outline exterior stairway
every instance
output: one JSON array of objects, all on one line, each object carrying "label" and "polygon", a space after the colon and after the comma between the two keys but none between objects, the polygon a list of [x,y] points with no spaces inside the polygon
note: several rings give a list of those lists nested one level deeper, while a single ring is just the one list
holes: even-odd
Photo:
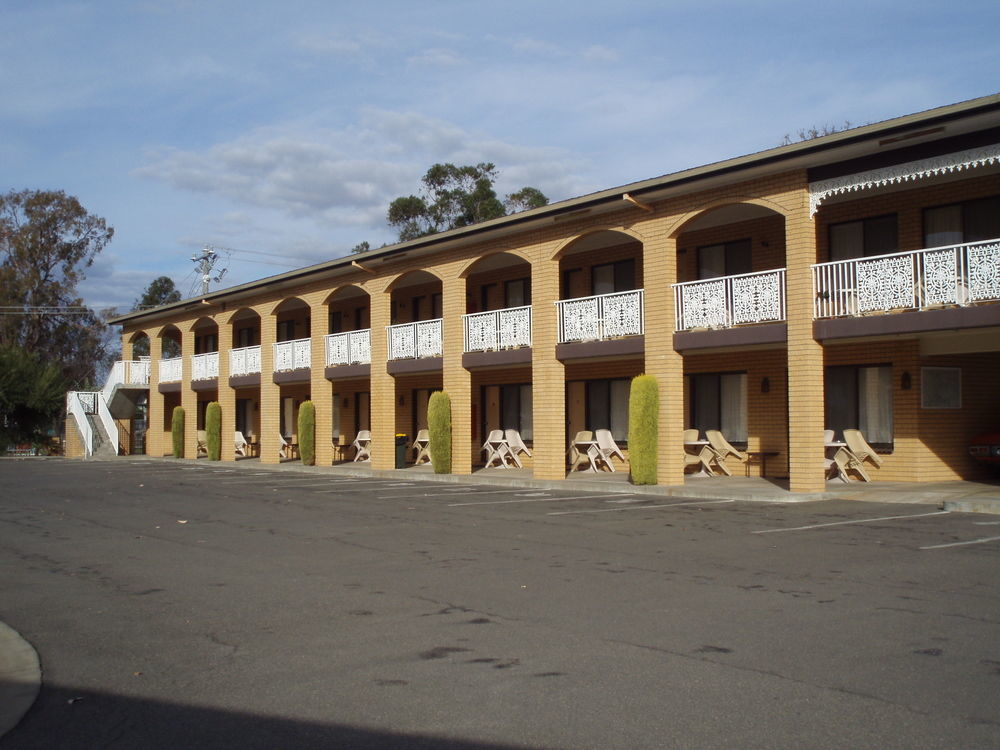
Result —
[{"label": "exterior stairway", "polygon": [[116,457],[119,453],[118,449],[116,445],[117,440],[109,437],[105,428],[100,418],[96,415],[92,414],[88,414],[87,419],[91,426],[93,438],[92,447],[92,452],[89,458],[99,459],[103,459]]},{"label": "exterior stairway", "polygon": [[67,393],[67,421],[75,423],[82,442],[84,457],[110,458],[130,451],[131,445],[119,446],[120,437],[117,420],[130,419],[135,413],[139,394],[148,393],[149,383],[149,360],[119,361],[112,366],[103,390],[83,392],[73,391]]}]

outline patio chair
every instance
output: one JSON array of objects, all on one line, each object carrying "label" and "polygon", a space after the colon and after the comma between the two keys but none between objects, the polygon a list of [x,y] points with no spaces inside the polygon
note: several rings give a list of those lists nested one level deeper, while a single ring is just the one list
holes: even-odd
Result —
[{"label": "patio chair", "polygon": [[249,456],[250,446],[241,431],[235,431],[234,435],[235,449],[235,454],[244,457]]},{"label": "patio chair", "polygon": [[699,429],[690,428],[683,431],[683,442],[686,444],[690,444],[695,443],[699,441]]},{"label": "patio chair", "polygon": [[726,463],[726,459],[731,456],[742,462],[747,461],[747,456],[733,447],[726,439],[719,430],[706,430],[706,437],[712,451],[715,455],[715,463],[728,477],[733,474]]},{"label": "patio chair", "polygon": [[350,446],[355,449],[356,453],[353,461],[358,462],[371,460],[370,452],[371,448],[371,434],[370,430],[359,430],[354,441]]},{"label": "patio chair", "polygon": [[208,454],[207,445],[207,435],[206,430],[197,430],[197,446],[196,448],[197,454]]},{"label": "patio chair", "polygon": [[616,456],[624,462],[626,460],[624,455],[616,443],[610,430],[606,429],[598,429],[595,433],[598,451],[596,460],[602,462],[608,467],[611,472],[615,472],[615,468],[611,459]]},{"label": "patio chair", "polygon": [[829,444],[834,442],[835,434],[835,430],[827,429],[824,432],[824,444]]},{"label": "patio chair", "polygon": [[692,466],[698,466],[701,468],[695,473],[703,476],[713,476],[711,464],[715,457],[714,452],[706,445],[701,446],[691,446],[685,450],[684,454],[685,466],[685,471]]},{"label": "patio chair", "polygon": [[532,457],[531,452],[525,444],[518,430],[510,428],[505,430],[505,436],[512,453],[516,456],[522,454]]},{"label": "patio chair", "polygon": [[519,469],[521,465],[512,451],[505,437],[503,430],[497,429],[490,431],[481,449],[487,453],[486,459],[485,468],[490,468],[495,460],[499,465],[502,468],[506,467],[509,458]]},{"label": "patio chair", "polygon": [[848,450],[862,463],[867,460],[874,464],[877,468],[881,468],[882,460],[876,453],[866,440],[860,430],[856,429],[843,429],[844,441],[847,444]]},{"label": "patio chair", "polygon": [[287,440],[279,431],[279,457],[290,459],[296,457],[297,448],[297,444],[293,435],[290,440]]},{"label": "patio chair", "polygon": [[584,463],[589,465],[590,459],[586,454],[579,451],[576,446],[578,443],[589,442],[594,440],[593,432],[589,430],[583,430],[577,432],[570,444],[567,454],[570,472],[576,470],[579,465]]},{"label": "patio chair", "polygon": [[414,442],[411,447],[418,451],[413,465],[419,465],[424,460],[429,463],[431,462],[429,431],[426,429],[419,429]]},{"label": "patio chair", "polygon": [[835,476],[845,483],[849,483],[850,479],[848,473],[850,459],[846,451],[838,450],[832,458],[826,458],[825,462],[827,478],[831,480]]}]

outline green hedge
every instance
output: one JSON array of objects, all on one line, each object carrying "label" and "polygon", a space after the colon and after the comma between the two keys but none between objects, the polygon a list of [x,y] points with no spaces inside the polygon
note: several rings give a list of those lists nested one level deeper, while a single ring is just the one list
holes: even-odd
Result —
[{"label": "green hedge", "polygon": [[221,419],[222,415],[220,403],[213,401],[206,406],[205,421],[207,452],[207,458],[211,461],[217,461],[221,460],[222,433],[221,432]]},{"label": "green hedge", "polygon": [[452,460],[452,427],[450,395],[443,391],[437,391],[431,394],[428,404],[428,430],[429,434],[432,465],[436,474],[451,474]]},{"label": "green hedge", "polygon": [[178,406],[173,409],[171,427],[173,456],[176,458],[182,458],[184,453],[185,412],[182,406]]},{"label": "green hedge", "polygon": [[643,374],[632,379],[629,403],[629,425],[628,444],[631,481],[638,485],[657,484],[658,424],[659,402],[658,384],[655,377]]},{"label": "green hedge", "polygon": [[297,436],[301,461],[303,465],[315,465],[315,405],[310,399],[300,404],[297,423]]}]

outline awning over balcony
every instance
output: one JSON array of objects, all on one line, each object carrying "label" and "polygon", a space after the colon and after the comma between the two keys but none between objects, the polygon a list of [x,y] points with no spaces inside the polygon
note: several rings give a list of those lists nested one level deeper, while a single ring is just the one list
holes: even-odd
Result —
[{"label": "awning over balcony", "polygon": [[877,187],[908,182],[931,176],[961,171],[981,166],[1000,163],[1000,144],[986,146],[863,172],[813,182],[809,184],[810,200],[810,215],[815,216],[822,201],[831,196]]}]

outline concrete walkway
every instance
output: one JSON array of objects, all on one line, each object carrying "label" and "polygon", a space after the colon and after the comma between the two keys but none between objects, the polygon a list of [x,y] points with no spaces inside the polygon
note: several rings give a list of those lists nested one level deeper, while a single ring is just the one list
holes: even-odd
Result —
[{"label": "concrete walkway", "polygon": [[32,705],[40,690],[41,676],[39,659],[33,647],[14,630],[0,621],[0,737],[13,729]]}]

